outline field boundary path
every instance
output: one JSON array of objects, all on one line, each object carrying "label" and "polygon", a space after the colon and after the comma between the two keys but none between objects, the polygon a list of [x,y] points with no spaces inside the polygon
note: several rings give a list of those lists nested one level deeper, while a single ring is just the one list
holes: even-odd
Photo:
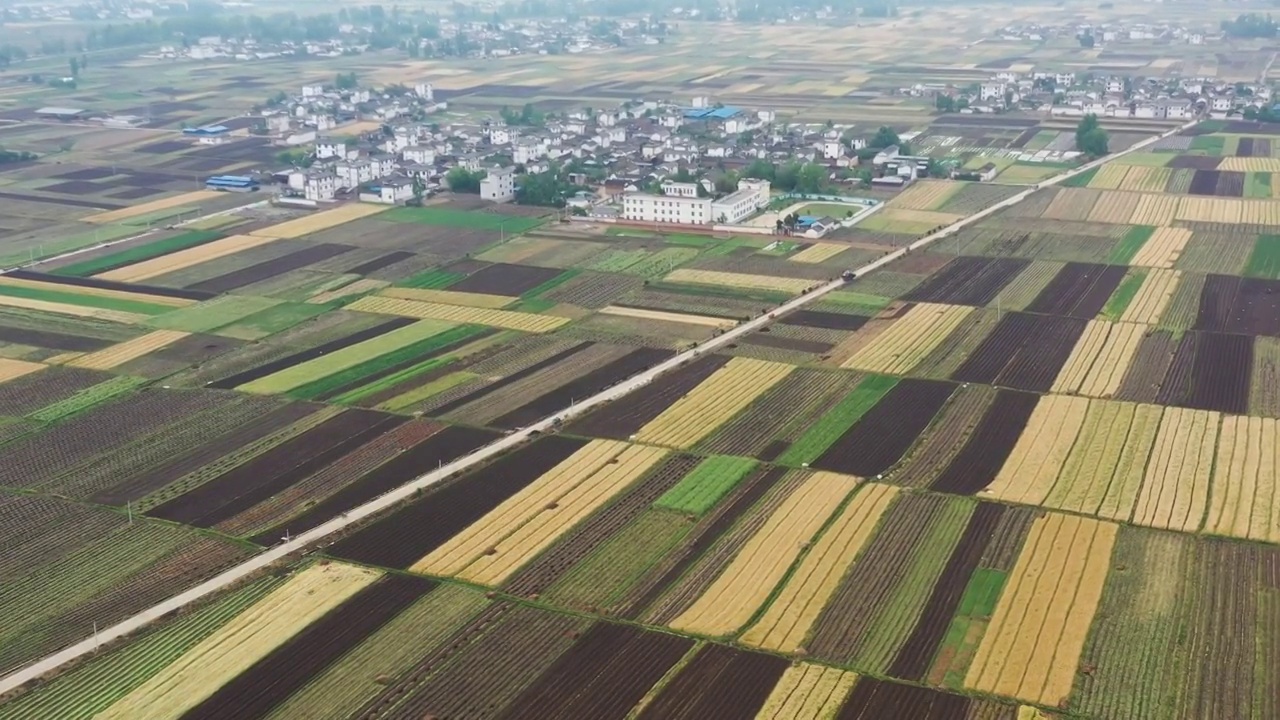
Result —
[{"label": "field boundary path", "polygon": [[[70,646],[0,679],[0,694],[7,693],[64,665],[92,653],[104,644],[133,633],[150,623],[235,583],[346,528],[413,496],[417,491],[427,488],[528,441],[536,434],[553,430],[559,421],[566,421],[645,386],[661,374],[671,371],[705,352],[713,351],[771,323],[778,317],[797,310],[846,285],[843,280],[834,280],[793,299],[767,314],[741,324],[726,332],[618,384],[436,469],[325,523],[270,548],[223,573]],[[859,277],[887,265],[912,251],[925,247],[1028,197],[1038,189],[1057,184],[1108,162],[1140,150],[1197,124],[1196,120],[1140,142],[1127,149],[1067,171],[878,259],[853,271]]]}]

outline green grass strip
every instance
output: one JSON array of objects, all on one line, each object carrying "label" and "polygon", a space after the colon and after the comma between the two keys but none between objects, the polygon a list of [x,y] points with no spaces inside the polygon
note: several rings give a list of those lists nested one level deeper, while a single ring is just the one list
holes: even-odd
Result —
[{"label": "green grass strip", "polygon": [[174,306],[155,304],[127,299],[32,287],[11,285],[0,285],[0,295],[63,304],[147,315],[157,315],[174,311]]},{"label": "green grass strip", "polygon": [[476,229],[500,231],[510,234],[518,234],[537,227],[544,223],[545,219],[501,215],[493,213],[459,210],[431,207],[399,207],[379,214],[376,219],[385,221],[415,223],[467,229]]},{"label": "green grass strip", "polygon": [[1226,142],[1226,138],[1220,136],[1208,135],[1194,137],[1190,145],[1190,150],[1195,151],[1204,151],[1208,153],[1218,154],[1224,149]]},{"label": "green grass strip", "polygon": [[1130,269],[1104,307],[1100,314],[1103,319],[1117,321],[1123,314],[1136,295],[1147,276],[1147,271],[1138,269]]},{"label": "green grass strip", "polygon": [[168,313],[147,319],[147,325],[156,328],[178,330],[195,333],[206,332],[239,324],[246,318],[280,304],[280,300],[252,296],[222,295],[215,298],[186,307],[172,310]]},{"label": "green grass strip", "polygon": [[82,277],[104,272],[207,243],[223,237],[222,233],[207,230],[188,232],[166,239],[133,247],[114,253],[71,264],[54,270],[52,274]]},{"label": "green grass strip", "polygon": [[290,396],[301,399],[320,399],[343,387],[359,381],[361,379],[404,363],[465,339],[482,331],[482,326],[462,326],[453,328],[391,351],[325,377],[303,385],[289,392]]},{"label": "green grass strip", "polygon": [[0,708],[0,720],[18,720],[24,718],[58,718],[62,720],[87,720],[102,712],[175,661],[197,644],[215,633],[229,621],[284,582],[283,578],[264,578],[220,598],[215,602],[174,620],[58,678],[42,688]]},{"label": "green grass strip", "polygon": [[436,269],[416,274],[397,283],[398,286],[422,289],[442,289],[465,278],[465,274]]},{"label": "green grass strip", "polygon": [[47,423],[52,422],[77,413],[117,397],[147,383],[148,379],[128,376],[118,376],[80,391],[69,397],[49,405],[28,415],[30,419]]},{"label": "green grass strip", "polygon": [[1280,278],[1280,235],[1259,235],[1252,250],[1244,271],[1245,276],[1275,279]]},{"label": "green grass strip", "polygon": [[1098,172],[1100,168],[1096,167],[1074,176],[1060,183],[1061,186],[1082,188],[1087,186]]},{"label": "green grass strip", "polygon": [[1268,199],[1272,197],[1272,173],[1268,172],[1255,172],[1250,173],[1246,176],[1245,197],[1250,198],[1266,198]]},{"label": "green grass strip", "polygon": [[1154,233],[1156,229],[1155,227],[1138,225],[1131,228],[1126,233],[1121,240],[1112,250],[1107,260],[1109,264],[1127,265]]},{"label": "green grass strip", "polygon": [[962,596],[957,615],[978,619],[990,618],[1007,579],[1007,573],[998,569],[986,568],[977,568],[971,577]]},{"label": "green grass strip", "polygon": [[581,274],[582,270],[575,268],[565,271],[553,278],[521,294],[520,297],[527,300],[535,298],[558,287]]},{"label": "green grass strip", "polygon": [[293,327],[305,321],[329,311],[331,306],[323,304],[283,302],[247,315],[234,322],[218,327],[214,332],[219,335],[250,341],[257,340]]},{"label": "green grass strip", "polygon": [[838,290],[830,293],[823,297],[819,304],[838,307],[847,310],[853,311],[857,314],[874,315],[884,308],[891,302],[891,298],[873,294],[851,291]]},{"label": "green grass strip", "polygon": [[754,460],[738,457],[714,456],[706,459],[696,467],[678,483],[655,501],[657,507],[701,515],[710,509],[742,480],[757,465]]},{"label": "green grass strip", "polygon": [[882,399],[898,382],[897,378],[887,376],[871,375],[865,379],[830,411],[809,428],[805,433],[778,458],[777,462],[783,465],[796,466],[814,461]]},{"label": "green grass strip", "polygon": [[710,236],[698,235],[694,235],[677,234],[663,237],[663,241],[667,244],[671,245],[695,247],[711,247],[726,242]]},{"label": "green grass strip", "polygon": [[431,382],[397,396],[379,405],[377,408],[393,412],[402,410],[452,388],[461,385],[478,377],[474,373],[459,371],[439,378]]},{"label": "green grass strip", "polygon": [[786,302],[792,298],[794,294],[751,288],[734,288],[716,285],[691,284],[660,281],[649,281],[646,287],[655,290],[685,295],[707,297],[718,297],[742,300],[747,300],[776,305]]}]

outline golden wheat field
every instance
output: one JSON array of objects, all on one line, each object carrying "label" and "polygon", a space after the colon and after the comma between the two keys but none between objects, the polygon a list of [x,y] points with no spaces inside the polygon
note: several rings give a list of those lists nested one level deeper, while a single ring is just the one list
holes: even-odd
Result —
[{"label": "golden wheat field", "polygon": [[944,180],[924,179],[916,182],[890,201],[890,206],[903,209],[925,211],[934,210],[942,205],[964,185],[964,183],[951,180]]},{"label": "golden wheat field", "polygon": [[350,310],[425,319],[437,319],[469,324],[475,324],[534,333],[549,332],[568,322],[567,318],[512,311],[468,307],[393,298],[366,296],[347,306]]},{"label": "golden wheat field", "polygon": [[100,273],[94,276],[100,279],[121,282],[138,282],[230,255],[273,242],[275,238],[262,236],[246,235],[233,235],[221,239]]},{"label": "golden wheat field", "polygon": [[973,307],[926,303],[918,303],[865,346],[852,355],[842,366],[847,369],[856,369],[889,374],[906,374],[949,336],[964,320],[973,311]]},{"label": "golden wheat field", "polygon": [[187,332],[171,330],[157,330],[125,342],[91,353],[83,355],[67,363],[68,365],[90,369],[107,370],[148,354],[189,336]]},{"label": "golden wheat field", "polygon": [[818,283],[810,280],[738,273],[689,269],[677,269],[666,276],[665,280],[671,282],[780,291],[795,294],[801,293]]},{"label": "golden wheat field", "polygon": [[737,414],[758,397],[796,369],[791,365],[747,358],[735,357],[639,430],[634,437],[639,442],[681,448],[691,447]]},{"label": "golden wheat field", "polygon": [[1193,232],[1184,228],[1166,227],[1159,227],[1155,231],[1130,262],[1131,265],[1158,268],[1172,268],[1192,237]]},{"label": "golden wheat field", "polygon": [[817,243],[787,258],[793,262],[815,264],[828,260],[848,249],[848,246],[835,243]]},{"label": "golden wheat field", "polygon": [[368,217],[384,211],[388,206],[365,203],[350,203],[331,209],[318,212],[250,232],[253,236],[283,239],[299,237],[331,228],[362,218]]},{"label": "golden wheat field", "polygon": [[180,206],[214,198],[220,195],[219,191],[200,190],[160,199],[136,205],[121,209],[92,215],[82,218],[83,221],[98,224],[116,223],[121,221]]}]

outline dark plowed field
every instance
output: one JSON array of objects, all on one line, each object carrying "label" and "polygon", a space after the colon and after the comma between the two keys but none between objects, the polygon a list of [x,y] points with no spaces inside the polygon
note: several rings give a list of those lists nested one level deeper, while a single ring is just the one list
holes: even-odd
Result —
[{"label": "dark plowed field", "polygon": [[225,718],[244,720],[266,717],[271,711],[349,651],[435,587],[434,580],[401,575],[387,575],[358,593],[250,666],[203,701],[182,715],[183,720],[219,720]]},{"label": "dark plowed field", "polygon": [[944,381],[905,379],[900,382],[816,460],[811,464],[816,468],[870,478],[885,472],[897,462],[914,443],[948,399],[956,386]]},{"label": "dark plowed field", "polygon": [[219,389],[230,389],[304,362],[314,359],[335,351],[379,336],[396,329],[412,324],[417,321],[410,318],[394,318],[374,326],[312,348],[209,383],[208,387]]},{"label": "dark plowed field", "polygon": [[179,453],[167,462],[144,472],[122,479],[119,484],[91,496],[90,501],[101,504],[120,505],[137,500],[176,481],[183,476],[230,454],[254,441],[267,436],[317,411],[320,406],[307,403],[292,403],[241,425],[231,432],[218,436],[211,437],[205,445],[187,452]]},{"label": "dark plowed field", "polygon": [[1116,394],[1115,399],[1137,402],[1150,403],[1156,402],[1161,386],[1175,354],[1176,344],[1170,331],[1164,330],[1154,330],[1142,338],[1137,351]]},{"label": "dark plowed field", "polygon": [[44,348],[68,352],[94,352],[108,347],[114,343],[108,340],[67,334],[51,331],[30,330],[0,325],[0,342]]},{"label": "dark plowed field", "polygon": [[638,716],[640,720],[706,720],[710,718],[753,718],[788,666],[788,661],[780,657],[742,651],[710,643],[702,649]]},{"label": "dark plowed field", "polygon": [[1005,506],[988,503],[980,503],[932,590],[914,630],[900,648],[888,672],[893,677],[916,681],[922,681],[941,645],[971,578],[996,531],[1005,510]]},{"label": "dark plowed field", "polygon": [[950,377],[956,381],[996,385],[1024,390],[1043,392],[1048,390],[1086,327],[1088,320],[1066,317],[1037,316],[1024,313],[1008,313]]},{"label": "dark plowed field", "polygon": [[859,329],[870,319],[864,316],[809,310],[800,310],[783,317],[779,323],[784,324],[816,328],[855,331]]},{"label": "dark plowed field", "polygon": [[836,720],[883,720],[887,718],[899,718],[915,720],[962,720],[975,716],[993,720],[1014,720],[1017,716],[1017,707],[1000,705],[991,701],[974,699],[937,690],[893,683],[864,676],[859,678],[849,698],[836,716]]},{"label": "dark plowed field", "polygon": [[568,429],[572,432],[591,436],[618,439],[626,439],[664,411],[673,403],[727,363],[731,358],[713,355],[700,358],[675,370],[660,376],[643,389],[615,401],[571,424]]},{"label": "dark plowed field", "polygon": [[933,274],[902,299],[914,302],[927,302],[979,306],[984,306],[991,302],[1009,282],[1029,264],[1028,260],[1013,258],[958,257]]},{"label": "dark plowed field", "polygon": [[211,527],[275,495],[404,422],[406,418],[369,410],[353,409],[340,414],[190,491],[151,510],[148,515],[201,527]]},{"label": "dark plowed field", "polygon": [[126,205],[104,202],[96,200],[90,201],[65,198],[49,198],[41,196],[8,192],[0,192],[0,200],[11,200],[18,201],[98,210],[116,210],[125,209]]},{"label": "dark plowed field", "polygon": [[575,355],[591,347],[595,343],[587,342],[581,342],[549,357],[529,365],[494,382],[467,393],[434,408],[430,413],[434,416],[443,416],[454,410],[480,399],[489,394],[569,359]]},{"label": "dark plowed field", "polygon": [[678,636],[607,623],[597,623],[509,705],[507,711],[500,716],[506,720],[622,720],[644,696],[693,646],[693,641]]},{"label": "dark plowed field", "polygon": [[345,273],[363,275],[388,267],[397,263],[414,257],[414,253],[403,251],[395,251],[354,266],[343,271]]},{"label": "dark plowed field", "polygon": [[671,356],[674,351],[663,349],[640,348],[625,356],[593,370],[566,384],[561,386],[494,420],[490,425],[497,428],[510,429],[527,425],[568,407],[575,399],[590,397],[615,384],[658,364]]},{"label": "dark plowed field", "polygon": [[1215,274],[1207,276],[1201,296],[1195,329],[1208,331],[1252,335],[1280,336],[1280,281],[1257,278],[1247,278]]},{"label": "dark plowed field", "polygon": [[1229,334],[1188,332],[1180,341],[1157,397],[1157,403],[1238,414],[1247,414],[1252,373],[1254,336]]},{"label": "dark plowed field", "polygon": [[16,270],[4,274],[14,278],[55,284],[138,293],[200,301],[214,298],[217,293],[186,289],[178,289],[105,280],[89,277],[64,276],[23,270]]},{"label": "dark plowed field", "polygon": [[1068,263],[1045,287],[1035,300],[1026,308],[1026,312],[1091,319],[1100,312],[1126,273],[1128,267],[1079,263]]},{"label": "dark plowed field", "polygon": [[[369,564],[400,568],[407,567],[442,544],[454,535],[524,488],[585,445],[585,441],[559,436],[550,436],[505,456],[480,469],[429,493],[422,499],[330,546],[328,551],[333,555]],[[424,472],[430,468],[422,467],[418,472]]]},{"label": "dark plowed field", "polygon": [[1220,177],[1221,172],[1214,170],[1195,170],[1188,193],[1193,195],[1212,196],[1216,195],[1216,190]]},{"label": "dark plowed field", "polygon": [[519,296],[560,275],[563,271],[559,269],[499,263],[491,265],[449,286],[450,291],[468,292],[510,296]]},{"label": "dark plowed field", "polygon": [[275,259],[255,264],[248,267],[191,285],[186,289],[212,293],[223,293],[318,263],[354,250],[354,246],[337,244],[317,244]]},{"label": "dark plowed field", "polygon": [[[498,435],[489,431],[459,426],[448,427],[334,493],[310,506],[304,513],[254,536],[251,541],[267,546],[278,540],[286,531],[295,534],[309,530],[435,468],[453,461],[494,440]],[[456,496],[457,490],[451,492],[451,496]],[[513,458],[525,451],[518,451]]]},{"label": "dark plowed field", "polygon": [[1211,156],[1177,155],[1165,166],[1171,169],[1188,169],[1200,171],[1209,171],[1216,170],[1221,161],[1221,157]]},{"label": "dark plowed field", "polygon": [[31,374],[0,384],[0,416],[19,417],[69,397],[80,391],[111,378],[111,374],[86,369],[55,367]]},{"label": "dark plowed field", "polygon": [[1025,427],[1039,399],[1034,393],[1001,390],[982,418],[976,430],[938,478],[931,485],[932,490],[960,494],[975,494],[991,482],[1004,464]]}]

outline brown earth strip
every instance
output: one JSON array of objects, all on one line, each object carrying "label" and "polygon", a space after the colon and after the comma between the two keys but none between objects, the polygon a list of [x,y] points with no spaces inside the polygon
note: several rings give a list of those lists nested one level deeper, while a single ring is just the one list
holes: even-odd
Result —
[{"label": "brown earth strip", "polygon": [[560,269],[500,263],[489,266],[449,286],[450,291],[466,292],[510,296],[519,296],[561,275],[564,271]]},{"label": "brown earth strip", "polygon": [[[543,438],[503,457],[480,469],[427,494],[421,499],[333,543],[328,549],[329,554],[367,564],[398,568],[408,567],[564,460],[587,443],[582,440],[556,435]],[[423,472],[430,468],[420,467],[418,471]]]},{"label": "brown earth strip", "polygon": [[885,718],[910,718],[914,720],[958,720],[967,718],[973,704],[985,702],[937,690],[887,682],[862,675],[858,681],[848,699],[836,716],[836,720],[881,720]]},{"label": "brown earth strip", "polygon": [[108,373],[78,368],[51,367],[43,371],[31,374],[0,384],[0,415],[19,417],[57,402],[113,377]]},{"label": "brown earth strip", "polygon": [[1164,378],[1175,353],[1176,348],[1172,332],[1165,330],[1151,330],[1141,340],[1137,351],[1114,399],[1144,403],[1155,403]]},{"label": "brown earth strip", "polygon": [[646,694],[693,646],[693,640],[666,633],[651,632],[612,623],[599,623],[594,626],[509,705],[500,717],[506,720],[575,720],[623,718]]},{"label": "brown earth strip", "polygon": [[909,301],[984,306],[991,302],[1011,280],[1030,264],[1029,260],[1009,258],[958,257],[943,268],[929,277],[903,298]]},{"label": "brown earth strip", "polygon": [[954,384],[944,381],[905,379],[899,382],[855,424],[844,433],[820,456],[812,463],[813,467],[866,478],[877,477],[898,462],[929,425],[956,388]]},{"label": "brown earth strip", "polygon": [[1180,404],[1190,408],[1220,411],[1233,414],[1245,414],[1248,410],[1254,351],[1254,336],[1208,333],[1198,333],[1197,347],[1191,372],[1190,391]]},{"label": "brown earth strip", "polygon": [[673,403],[726,364],[731,358],[716,355],[702,357],[660,376],[649,384],[642,393],[633,393],[616,400],[569,425],[566,431],[591,436],[625,440],[663,412]]},{"label": "brown earth strip", "polygon": [[1180,340],[1161,384],[1155,403],[1162,405],[1178,405],[1192,392],[1191,380],[1198,343],[1197,333],[1187,332]]},{"label": "brown earth strip", "polygon": [[738,650],[715,644],[707,644],[639,715],[637,720],[706,720],[710,718],[751,718],[758,712],[788,666],[788,661],[780,657]]},{"label": "brown earth strip", "polygon": [[967,442],[930,486],[934,491],[973,495],[989,484],[996,476],[1016,444],[1039,399],[1035,394],[1001,389]]},{"label": "brown earth strip", "polygon": [[108,340],[49,331],[23,329],[0,325],[0,342],[71,352],[89,353],[98,351],[115,344]]},{"label": "brown earth strip", "polygon": [[495,382],[490,383],[432,408],[431,412],[432,416],[441,416],[482,398],[491,393],[568,359],[589,348],[595,343],[587,342],[581,342],[508,375]]},{"label": "brown earth strip", "polygon": [[1007,572],[1011,571],[1021,551],[1034,521],[1043,511],[1038,508],[1026,507],[1006,507],[997,527],[992,540],[986,548],[978,566]]},{"label": "brown earth strip", "polygon": [[200,301],[215,297],[216,293],[139,284],[105,280],[97,278],[56,275],[26,270],[16,270],[4,273],[4,277],[61,285],[109,290]]},{"label": "brown earth strip", "polygon": [[349,268],[342,272],[351,274],[364,275],[380,270],[405,260],[415,257],[414,253],[405,251],[395,251],[389,253]]},{"label": "brown earth strip", "polygon": [[774,441],[775,437],[784,434],[798,436],[807,425],[803,422],[805,418],[820,417],[851,391],[861,378],[857,373],[830,372],[802,367],[789,375],[759,398],[714,434],[701,448],[706,451],[719,454],[756,457],[767,461],[771,446],[780,454],[785,447],[778,451],[775,442],[787,443],[787,437]]},{"label": "brown earth strip", "polygon": [[108,203],[100,201],[88,201],[65,198],[49,198],[35,195],[6,192],[0,192],[0,199],[27,202],[58,205],[69,207],[107,210],[111,211],[124,209],[129,206],[116,203]]},{"label": "brown earth strip", "polygon": [[508,429],[524,426],[543,418],[570,405],[575,399],[589,397],[669,358],[674,352],[666,349],[639,348],[625,356],[584,374],[575,380],[540,396],[520,407],[493,420],[491,426]]},{"label": "brown earth strip", "polygon": [[1280,280],[1249,278],[1213,274],[1206,277],[1194,329],[1238,334],[1280,336]]},{"label": "brown earth strip", "polygon": [[822,354],[830,350],[833,346],[832,344],[781,337],[771,333],[753,333],[744,338],[742,342],[746,344],[816,355]]},{"label": "brown earth strip", "polygon": [[1086,327],[1088,321],[1080,318],[1038,316],[1025,313],[1009,313],[1002,318],[998,324],[951,376],[953,381],[1000,385],[1017,389],[1043,392],[1048,390]]},{"label": "brown earth strip", "polygon": [[1068,263],[1045,287],[1037,298],[1025,309],[1029,312],[1092,319],[1101,311],[1127,272],[1127,266],[1100,265],[1085,263]]},{"label": "brown earth strip", "polygon": [[891,483],[911,487],[927,487],[946,467],[967,442],[996,396],[998,391],[988,386],[971,384],[957,389],[932,428],[924,434],[919,444],[888,479]]},{"label": "brown earth strip", "polygon": [[269,261],[263,262],[188,286],[187,289],[211,293],[224,293],[318,263],[354,250],[354,246],[335,244],[318,244]]},{"label": "brown earth strip", "polygon": [[888,671],[890,676],[916,681],[923,680],[945,636],[971,577],[987,547],[992,540],[1005,511],[1004,506],[991,503],[979,503],[966,528],[937,581],[912,633],[900,648]]},{"label": "brown earth strip", "polygon": [[[451,425],[344,487],[335,493],[309,506],[305,512],[255,535],[250,541],[263,545],[271,545],[287,532],[295,534],[309,530],[421,475],[430,469],[452,461],[496,439],[497,435],[491,431]],[[456,497],[457,490],[449,494]],[[460,509],[469,506],[460,504]]]},{"label": "brown earth strip", "polygon": [[781,324],[828,329],[854,331],[859,329],[870,319],[862,316],[802,309],[784,316],[780,321]]}]

